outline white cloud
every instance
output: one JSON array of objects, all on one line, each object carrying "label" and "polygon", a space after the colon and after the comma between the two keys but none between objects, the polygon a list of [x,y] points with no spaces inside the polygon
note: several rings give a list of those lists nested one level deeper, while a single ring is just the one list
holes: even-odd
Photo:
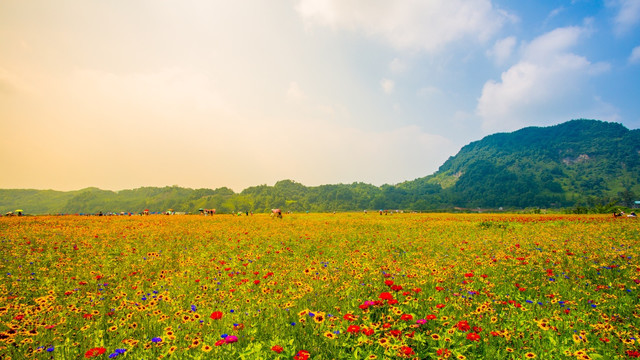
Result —
[{"label": "white cloud", "polygon": [[515,21],[514,17],[504,11],[494,8],[490,0],[444,0],[424,1],[416,0],[398,1],[376,0],[299,0],[296,9],[308,26],[316,25],[362,32],[373,38],[381,38],[396,49],[423,50],[434,53],[448,44],[463,39],[470,39],[483,42],[490,38],[508,21]]},{"label": "white cloud", "polygon": [[389,79],[385,79],[387,78],[381,80],[380,84],[383,90],[386,94],[390,94],[394,91],[395,85],[394,81]]},{"label": "white cloud", "polygon": [[487,51],[487,55],[495,61],[497,65],[503,64],[510,58],[514,48],[516,44],[516,38],[512,36],[506,38],[498,40],[494,45],[492,49]]},{"label": "white cloud", "polygon": [[638,46],[633,49],[629,58],[628,61],[633,64],[638,63],[640,63],[640,46]]},{"label": "white cloud", "polygon": [[520,61],[502,73],[500,81],[491,80],[485,83],[475,112],[482,118],[484,130],[491,132],[513,130],[528,124],[545,124],[550,122],[565,121],[581,108],[579,96],[583,90],[581,86],[589,76],[608,70],[608,65],[600,63],[594,64],[584,57],[574,54],[569,51],[587,31],[585,28],[568,27],[554,30],[535,39],[525,47]]},{"label": "white cloud", "polygon": [[640,0],[611,0],[606,2],[610,6],[619,7],[619,11],[614,20],[615,28],[616,33],[620,35],[627,32],[637,24],[640,20]]},{"label": "white cloud", "polygon": [[558,28],[540,36],[527,45],[523,56],[525,60],[540,62],[553,61],[553,55],[562,54],[571,47],[575,45],[580,37],[585,34],[586,29],[579,27],[572,27]]},{"label": "white cloud", "polygon": [[547,20],[548,20],[557,16],[564,11],[565,11],[565,8],[561,6],[557,8],[556,8],[550,12],[548,16],[547,15]]},{"label": "white cloud", "polygon": [[289,85],[286,96],[288,101],[296,101],[304,99],[306,97],[304,93],[300,88],[297,82],[293,81],[289,83]]}]

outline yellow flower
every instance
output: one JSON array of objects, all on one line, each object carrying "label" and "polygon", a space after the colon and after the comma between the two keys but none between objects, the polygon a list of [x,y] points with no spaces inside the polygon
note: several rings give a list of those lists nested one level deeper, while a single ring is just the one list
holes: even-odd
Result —
[{"label": "yellow flower", "polygon": [[324,333],[323,336],[329,339],[336,339],[337,337],[337,335],[329,331],[328,331]]},{"label": "yellow flower", "polygon": [[324,322],[325,318],[325,314],[323,313],[316,313],[314,317],[313,318],[314,322],[319,323],[320,323]]}]

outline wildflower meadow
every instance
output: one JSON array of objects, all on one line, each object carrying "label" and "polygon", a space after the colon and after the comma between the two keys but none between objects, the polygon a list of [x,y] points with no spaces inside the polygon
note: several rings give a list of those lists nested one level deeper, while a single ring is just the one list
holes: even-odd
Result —
[{"label": "wildflower meadow", "polygon": [[51,216],[0,218],[0,359],[12,359],[358,359],[623,359],[640,357],[640,248],[640,223],[634,219],[600,215],[410,214],[347,213],[343,214],[291,214],[279,220],[262,214],[250,216]]}]

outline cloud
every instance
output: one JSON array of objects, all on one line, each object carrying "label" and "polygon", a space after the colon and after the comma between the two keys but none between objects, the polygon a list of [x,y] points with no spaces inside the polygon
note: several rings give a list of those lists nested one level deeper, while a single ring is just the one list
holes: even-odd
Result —
[{"label": "cloud", "polygon": [[618,35],[622,35],[632,29],[640,20],[640,1],[636,0],[607,0],[607,5],[611,7],[619,7],[618,13],[614,19],[614,30]]},{"label": "cloud", "polygon": [[300,88],[297,82],[293,81],[289,83],[289,85],[286,96],[288,101],[296,101],[304,99],[306,97],[304,93]]},{"label": "cloud", "polygon": [[635,64],[640,63],[640,46],[636,46],[632,51],[631,54],[628,59],[629,63]]},{"label": "cloud", "polygon": [[494,44],[493,48],[487,51],[487,56],[494,59],[495,63],[499,65],[504,63],[510,58],[514,48],[516,44],[516,38],[512,36],[499,40]]},{"label": "cloud", "polygon": [[607,71],[609,64],[599,63],[594,64],[584,57],[571,53],[570,48],[577,44],[580,38],[589,33],[587,29],[579,27],[568,27],[556,29],[535,39],[524,48],[520,61],[502,73],[500,81],[489,80],[485,83],[475,111],[481,117],[483,129],[490,132],[499,131],[511,131],[530,124],[544,124],[568,120],[577,110],[585,108],[581,102],[582,86],[589,77]]},{"label": "cloud", "polygon": [[565,9],[563,6],[559,6],[561,7],[556,8],[551,11],[547,17],[547,21],[548,20],[557,16],[561,13],[565,11]]},{"label": "cloud", "polygon": [[391,94],[394,90],[395,84],[393,80],[387,79],[386,78],[381,80],[380,84],[383,90],[386,94]]},{"label": "cloud", "polygon": [[380,38],[396,49],[421,50],[429,52],[436,52],[451,43],[464,39],[483,42],[489,39],[508,21],[516,21],[515,17],[504,11],[494,8],[490,0],[447,0],[425,1],[414,0],[402,1],[372,0],[298,0],[296,10],[308,26],[326,26],[337,30],[342,29],[361,32],[372,38]]}]

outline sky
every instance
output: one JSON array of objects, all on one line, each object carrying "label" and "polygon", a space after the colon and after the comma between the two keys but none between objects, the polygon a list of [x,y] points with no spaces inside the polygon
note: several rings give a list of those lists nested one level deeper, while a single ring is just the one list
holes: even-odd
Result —
[{"label": "sky", "polygon": [[290,179],[308,186],[343,183],[395,184],[432,174],[464,145],[493,133],[513,131],[528,126],[549,126],[581,117],[620,123],[630,129],[640,128],[640,0],[511,0],[251,0],[241,1],[179,0],[0,0],[0,188],[74,190],[90,187],[112,190],[175,185],[192,188],[228,187],[238,192],[248,187]]}]

